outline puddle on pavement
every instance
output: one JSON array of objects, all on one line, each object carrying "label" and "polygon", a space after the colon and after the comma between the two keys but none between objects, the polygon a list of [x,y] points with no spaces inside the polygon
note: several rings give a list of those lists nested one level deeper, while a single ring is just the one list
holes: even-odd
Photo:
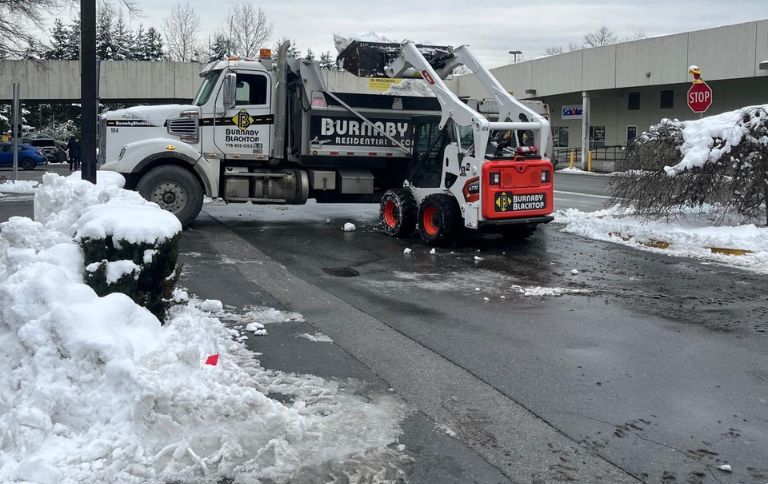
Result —
[{"label": "puddle on pavement", "polygon": [[348,267],[339,267],[335,268],[322,268],[321,270],[327,274],[337,277],[356,277],[360,275],[358,271],[352,268]]}]

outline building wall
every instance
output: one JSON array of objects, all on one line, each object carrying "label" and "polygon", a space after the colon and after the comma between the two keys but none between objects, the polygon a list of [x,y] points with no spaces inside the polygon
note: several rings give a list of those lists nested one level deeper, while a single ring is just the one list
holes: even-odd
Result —
[{"label": "building wall", "polygon": [[[687,106],[687,93],[691,83],[597,91],[591,93],[592,109],[592,126],[605,126],[606,145],[626,145],[627,126],[636,126],[638,135],[664,118],[687,120],[699,118]],[[749,105],[768,104],[768,82],[763,78],[750,78],[707,82],[713,90],[713,104],[707,114],[715,114],[732,110]],[[541,98],[549,106],[552,114],[551,121],[553,128],[564,127],[569,128],[569,148],[581,148],[581,120],[563,120],[561,114],[562,105],[582,104],[581,92]],[[674,107],[670,109],[660,109],[660,98],[662,90],[674,90]],[[628,95],[634,92],[640,92],[640,109],[636,111],[628,111]]]}]

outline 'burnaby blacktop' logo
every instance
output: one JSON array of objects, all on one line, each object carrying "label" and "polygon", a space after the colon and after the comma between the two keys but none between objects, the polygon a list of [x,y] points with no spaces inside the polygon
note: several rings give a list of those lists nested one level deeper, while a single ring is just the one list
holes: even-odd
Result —
[{"label": "'burnaby blacktop' logo", "polygon": [[253,123],[253,119],[245,109],[241,109],[241,111],[234,117],[232,119],[235,125],[241,130],[245,130]]}]

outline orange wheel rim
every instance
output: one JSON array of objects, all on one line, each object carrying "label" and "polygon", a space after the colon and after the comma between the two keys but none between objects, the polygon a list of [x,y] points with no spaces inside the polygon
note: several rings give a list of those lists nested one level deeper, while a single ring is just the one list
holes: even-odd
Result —
[{"label": "orange wheel rim", "polygon": [[385,223],[388,227],[393,228],[397,225],[398,218],[396,214],[396,206],[393,200],[388,200],[384,206],[383,214]]},{"label": "orange wheel rim", "polygon": [[428,207],[423,211],[422,221],[422,225],[424,230],[429,236],[434,237],[438,235],[440,230],[439,226],[435,222],[435,217],[437,214],[437,209],[433,207]]}]

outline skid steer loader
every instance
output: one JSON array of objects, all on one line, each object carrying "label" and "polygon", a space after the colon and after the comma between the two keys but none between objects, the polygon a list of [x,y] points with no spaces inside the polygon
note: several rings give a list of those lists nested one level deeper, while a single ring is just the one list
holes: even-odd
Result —
[{"label": "skid steer loader", "polygon": [[[368,72],[383,72],[392,78],[421,77],[435,94],[441,106],[441,118],[429,117],[414,120],[411,170],[401,188],[386,191],[380,202],[380,219],[386,233],[393,236],[409,236],[416,230],[428,245],[438,245],[448,242],[464,229],[494,232],[514,237],[524,237],[533,232],[538,224],[553,221],[553,166],[546,151],[550,144],[550,126],[548,120],[513,97],[478,61],[466,45],[459,48],[423,46],[408,41],[401,44],[365,43],[351,46],[339,56],[347,69]],[[462,64],[467,67],[498,105],[498,118],[492,121],[451,92],[442,80]]]}]

